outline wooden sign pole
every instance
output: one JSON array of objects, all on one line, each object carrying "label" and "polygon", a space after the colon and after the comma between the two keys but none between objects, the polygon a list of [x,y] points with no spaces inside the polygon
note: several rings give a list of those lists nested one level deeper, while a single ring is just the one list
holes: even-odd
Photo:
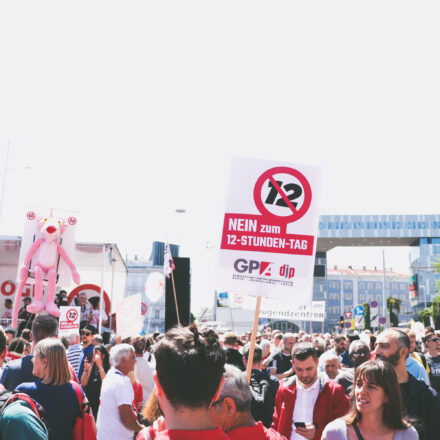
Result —
[{"label": "wooden sign pole", "polygon": [[254,353],[256,338],[258,329],[258,325],[260,309],[262,297],[258,295],[257,299],[255,313],[254,318],[254,322],[251,340],[251,345],[249,353],[247,369],[247,381],[250,382],[252,368]]}]

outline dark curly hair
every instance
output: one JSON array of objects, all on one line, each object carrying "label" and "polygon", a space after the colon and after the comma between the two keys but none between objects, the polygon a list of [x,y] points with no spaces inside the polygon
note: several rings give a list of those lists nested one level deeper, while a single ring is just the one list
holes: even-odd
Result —
[{"label": "dark curly hair", "polygon": [[188,327],[175,327],[171,329],[155,344],[154,351],[158,380],[169,402],[175,407],[181,406],[190,408],[209,407],[216,392],[224,372],[225,354],[217,335],[212,329],[200,333],[195,325]]}]

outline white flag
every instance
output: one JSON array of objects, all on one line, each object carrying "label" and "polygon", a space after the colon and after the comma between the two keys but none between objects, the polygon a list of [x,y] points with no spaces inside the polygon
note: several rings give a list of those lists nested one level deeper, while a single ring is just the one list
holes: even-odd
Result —
[{"label": "white flag", "polygon": [[165,245],[164,252],[164,274],[168,279],[175,268],[170,248],[168,241]]}]

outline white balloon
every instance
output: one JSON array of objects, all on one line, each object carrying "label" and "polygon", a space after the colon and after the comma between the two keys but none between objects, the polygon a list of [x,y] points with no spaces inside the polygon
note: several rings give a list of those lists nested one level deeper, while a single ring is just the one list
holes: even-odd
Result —
[{"label": "white balloon", "polygon": [[152,272],[148,277],[145,283],[144,290],[148,299],[152,302],[156,302],[160,299],[164,292],[165,288],[165,282],[163,273],[158,272]]}]

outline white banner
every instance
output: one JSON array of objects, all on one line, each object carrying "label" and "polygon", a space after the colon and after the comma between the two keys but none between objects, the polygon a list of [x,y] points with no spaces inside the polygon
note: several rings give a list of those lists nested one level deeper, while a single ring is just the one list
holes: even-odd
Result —
[{"label": "white banner", "polygon": [[59,330],[58,334],[61,335],[71,333],[79,333],[80,321],[80,307],[76,306],[61,306],[60,309],[59,326]]},{"label": "white banner", "polygon": [[141,294],[136,294],[125,298],[116,304],[116,326],[117,334],[123,339],[130,337],[138,336],[142,328],[143,320],[141,314]]},{"label": "white banner", "polygon": [[286,298],[302,304],[311,303],[318,219],[319,190],[322,173],[315,167],[241,158],[234,158],[232,164],[219,258],[217,286],[219,291],[240,292],[255,296]]},{"label": "white banner", "polygon": [[[316,321],[323,322],[325,318],[325,301],[314,301],[310,304],[296,304],[291,301],[293,300],[285,299],[280,300],[272,298],[262,298],[259,318],[264,318],[283,319],[297,321]],[[218,307],[227,307],[227,298],[229,297],[230,303],[230,307],[236,309],[255,310],[256,304],[256,298],[248,295],[234,293],[229,295],[225,291],[218,295]]]}]

